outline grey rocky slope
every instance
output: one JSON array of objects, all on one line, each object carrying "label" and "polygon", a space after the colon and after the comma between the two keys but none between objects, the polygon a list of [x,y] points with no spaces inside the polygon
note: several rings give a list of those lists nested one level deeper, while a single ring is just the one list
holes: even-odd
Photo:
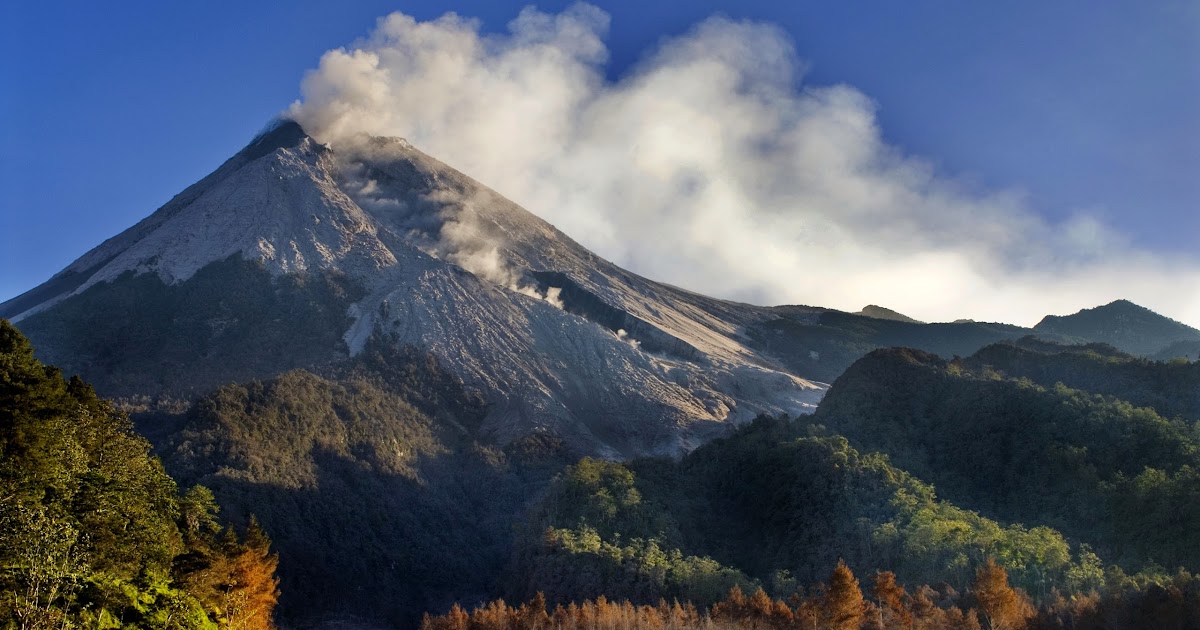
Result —
[{"label": "grey rocky slope", "polygon": [[96,382],[104,395],[189,395],[229,381],[267,377],[292,368],[321,369],[355,355],[372,338],[425,349],[490,403],[483,431],[502,443],[537,431],[558,435],[581,450],[612,456],[686,450],[714,430],[761,413],[804,413],[815,406],[826,386],[798,377],[749,340],[744,331],[779,317],[769,309],[713,299],[642,278],[601,259],[543,221],[480,184],[396,139],[368,138],[333,149],[308,137],[295,123],[283,122],[256,138],[246,149],[138,224],[93,249],[43,285],[0,306],[0,315],[14,320],[48,358]]}]

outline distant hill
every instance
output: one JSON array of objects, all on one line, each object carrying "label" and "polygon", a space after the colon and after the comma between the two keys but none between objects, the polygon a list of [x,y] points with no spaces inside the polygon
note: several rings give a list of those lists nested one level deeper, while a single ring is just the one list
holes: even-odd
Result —
[{"label": "distant hill", "polygon": [[867,317],[918,324],[923,322],[920,321],[895,311],[884,307],[872,304],[864,307],[857,314]]},{"label": "distant hill", "polygon": [[[780,317],[747,327],[746,331],[753,345],[764,349],[797,374],[804,374],[807,378],[831,382],[859,358],[876,349],[897,346],[917,348],[948,359],[957,356],[967,356],[987,345],[1001,341],[1018,339],[1036,333],[1031,329],[1008,324],[967,321],[951,323],[921,323],[808,307],[786,306],[771,309]],[[1051,333],[1038,335],[1054,341],[1075,342],[1082,340]]]},{"label": "distant hill", "polygon": [[1131,354],[1146,356],[1155,355],[1172,344],[1179,342],[1200,342],[1200,331],[1126,300],[1118,300],[1109,304],[1089,309],[1085,309],[1068,316],[1047,316],[1034,327],[1034,331],[1084,338],[1088,340],[1106,343]]}]

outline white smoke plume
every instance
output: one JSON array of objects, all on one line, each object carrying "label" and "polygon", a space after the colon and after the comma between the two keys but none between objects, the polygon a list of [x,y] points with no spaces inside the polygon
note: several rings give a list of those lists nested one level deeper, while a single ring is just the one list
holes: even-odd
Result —
[{"label": "white smoke plume", "polygon": [[[544,301],[560,309],[564,308],[560,288],[550,287],[544,293],[504,256],[503,251],[507,243],[503,236],[487,228],[480,211],[492,200],[486,196],[472,197],[447,188],[429,194],[417,195],[408,190],[396,191],[380,186],[361,165],[352,161],[340,167],[341,184],[357,204],[375,214],[389,217],[395,227],[406,233],[414,244],[428,254],[455,264],[484,280],[504,287],[515,292]],[[366,135],[341,140],[349,154],[370,155],[375,149]],[[410,206],[432,206],[438,208],[435,221],[431,215]]]},{"label": "white smoke plume", "polygon": [[449,191],[444,191],[430,199],[443,205],[442,215],[443,223],[436,240],[430,249],[430,253],[455,264],[483,279],[502,286],[512,291],[541,300],[561,309],[565,306],[560,298],[561,288],[551,287],[544,293],[524,276],[502,253],[503,239],[493,232],[485,230],[480,215],[480,204],[476,199],[464,198]]},{"label": "white smoke plume", "polygon": [[718,296],[758,303],[803,303],[855,310],[868,303],[882,304],[926,321],[965,318],[1032,324],[1046,313],[1067,313],[1124,297],[1193,324],[1200,324],[1200,291],[1179,288],[1200,286],[1200,261],[1138,249],[1083,211],[1069,221],[1051,224],[1029,209],[1019,192],[976,190],[882,140],[872,100],[851,86],[805,84],[804,67],[786,34],[770,25],[713,17],[657,47],[619,81],[605,79],[607,15],[595,6],[578,4],[556,15],[525,8],[502,35],[482,35],[478,22],[451,14],[424,23],[397,12],[380,19],[371,35],[347,48],[328,51],[302,82],[302,97],[287,113],[318,139],[334,144],[361,133],[401,137],[526,207],[601,255],[649,277]]}]

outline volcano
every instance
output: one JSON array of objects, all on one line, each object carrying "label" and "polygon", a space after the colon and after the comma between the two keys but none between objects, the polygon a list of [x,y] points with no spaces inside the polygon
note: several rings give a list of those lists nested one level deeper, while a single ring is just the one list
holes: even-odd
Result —
[{"label": "volcano", "polygon": [[729,425],[765,413],[807,413],[813,410],[827,386],[802,377],[749,338],[747,331],[782,317],[775,309],[719,300],[640,277],[592,253],[549,224],[490,189],[396,138],[363,137],[331,147],[315,141],[295,121],[275,122],[234,157],[136,225],[96,247],[42,285],[1,305],[0,310],[29,336],[45,360],[82,375],[110,397],[188,397],[226,383],[271,377],[292,369],[332,370],[372,344],[414,347],[428,353],[487,401],[482,433],[502,444],[535,432],[557,436],[581,451],[611,457],[684,452]]}]

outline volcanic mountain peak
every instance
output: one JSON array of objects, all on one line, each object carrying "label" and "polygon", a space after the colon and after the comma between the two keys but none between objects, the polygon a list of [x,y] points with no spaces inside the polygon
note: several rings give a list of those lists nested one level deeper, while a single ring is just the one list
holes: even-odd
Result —
[{"label": "volcanic mountain peak", "polygon": [[[297,124],[284,121],[265,132],[215,171],[138,224],[88,253],[41,287],[0,306],[0,315],[12,317],[42,347],[117,394],[169,393],[183,383],[196,390],[245,376],[266,376],[309,363],[264,364],[261,356],[219,360],[231,326],[249,339],[258,336],[255,327],[285,326],[289,314],[242,313],[208,287],[204,299],[218,301],[218,312],[164,338],[141,343],[143,335],[130,333],[127,338],[157,354],[175,345],[210,349],[200,355],[178,351],[189,378],[172,378],[169,369],[145,369],[138,376],[122,372],[132,348],[111,349],[72,332],[88,327],[79,318],[129,318],[127,329],[163,321],[185,321],[180,299],[162,297],[158,313],[127,313],[129,290],[137,303],[148,301],[139,292],[187,291],[193,277],[223,261],[242,260],[277,279],[337,276],[352,288],[322,295],[319,312],[347,314],[341,349],[323,350],[329,362],[358,353],[373,336],[425,349],[492,402],[485,428],[503,441],[534,431],[559,432],[584,450],[610,455],[676,451],[695,443],[693,422],[735,420],[766,413],[811,411],[825,387],[788,374],[772,357],[750,347],[744,332],[748,326],[777,317],[768,309],[713,299],[642,278],[605,261],[523,208],[398,139],[365,137],[330,148],[306,136]],[[300,345],[308,341],[284,330],[272,336]],[[144,288],[146,277],[158,278],[162,289]],[[127,279],[141,278],[138,290],[126,289]],[[87,308],[70,305],[86,296]]]},{"label": "volcanic mountain peak", "polygon": [[330,269],[369,271],[396,263],[394,254],[379,240],[374,222],[340,190],[330,175],[331,152],[303,134],[294,122],[277,126],[258,138],[214,172],[182,192],[153,214],[79,258],[51,280],[71,279],[66,290],[31,304],[21,296],[0,307],[0,313],[18,321],[98,283],[110,282],[125,273],[155,273],[166,283],[184,282],[206,265],[236,255],[259,262],[274,274]]}]

